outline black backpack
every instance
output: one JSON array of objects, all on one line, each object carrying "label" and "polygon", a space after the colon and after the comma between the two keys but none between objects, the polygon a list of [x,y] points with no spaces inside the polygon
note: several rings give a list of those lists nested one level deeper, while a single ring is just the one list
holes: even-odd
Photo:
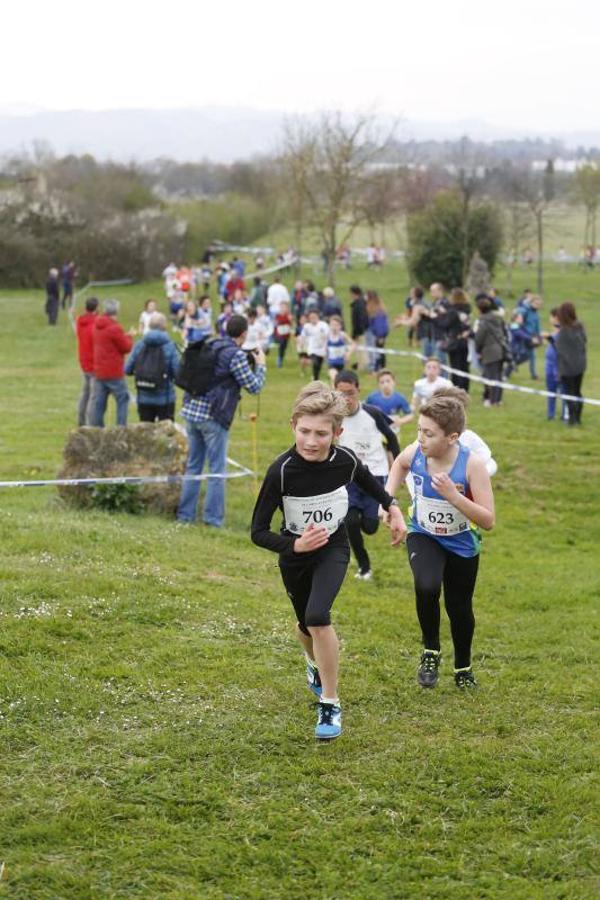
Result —
[{"label": "black backpack", "polygon": [[159,391],[167,386],[168,378],[168,364],[162,345],[144,343],[143,347],[136,359],[133,372],[136,388],[148,391]]},{"label": "black backpack", "polygon": [[204,395],[216,384],[215,371],[217,359],[217,351],[214,346],[218,339],[207,337],[188,344],[182,356],[175,378],[175,384],[192,396]]}]

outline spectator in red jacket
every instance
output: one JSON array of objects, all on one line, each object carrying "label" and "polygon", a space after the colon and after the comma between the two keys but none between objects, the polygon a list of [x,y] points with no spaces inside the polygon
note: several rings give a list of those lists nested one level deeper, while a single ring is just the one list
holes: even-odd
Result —
[{"label": "spectator in red jacket", "polygon": [[91,297],[86,300],[85,306],[86,312],[76,318],[76,332],[77,336],[79,361],[83,377],[82,388],[78,404],[78,426],[90,425],[92,410],[90,401],[92,393],[94,373],[93,344],[93,333],[97,317],[98,298]]},{"label": "spectator in red jacket", "polygon": [[97,318],[93,332],[94,387],[91,401],[92,411],[90,424],[104,428],[104,419],[109,395],[113,393],[117,406],[117,425],[126,427],[129,394],[124,372],[124,359],[133,346],[133,337],[136,333],[136,328],[131,328],[127,334],[116,320],[119,310],[119,300],[108,299],[103,302],[103,315]]}]

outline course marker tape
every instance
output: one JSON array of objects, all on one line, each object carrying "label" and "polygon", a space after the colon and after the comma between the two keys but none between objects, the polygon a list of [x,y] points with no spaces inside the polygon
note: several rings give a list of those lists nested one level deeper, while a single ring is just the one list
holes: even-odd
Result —
[{"label": "course marker tape", "polygon": [[[489,379],[467,372],[455,369],[440,362],[440,368],[444,371],[484,384],[492,386],[499,386],[505,390],[548,397],[553,397],[563,400],[579,401],[591,405],[600,406],[600,400],[592,398],[580,397],[543,390],[520,385],[516,385],[506,381],[500,381]],[[362,346],[357,348],[359,353],[364,352],[415,358],[424,361],[428,358],[415,351],[402,351],[389,348],[377,348]]]},{"label": "course marker tape", "polygon": [[253,471],[231,459],[227,457],[227,462],[240,471],[212,474],[208,473],[197,475],[179,475],[175,474],[160,476],[134,476],[64,479],[57,479],[22,481],[0,481],[0,488],[23,487],[94,485],[123,484],[173,484],[191,481],[200,481],[210,479],[229,479],[247,477],[256,475]]}]

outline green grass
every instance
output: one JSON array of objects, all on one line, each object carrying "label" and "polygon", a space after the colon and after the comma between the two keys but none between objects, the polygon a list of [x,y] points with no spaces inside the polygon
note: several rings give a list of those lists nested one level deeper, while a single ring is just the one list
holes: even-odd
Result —
[{"label": "green grass", "polygon": [[[573,432],[545,419],[544,399],[508,394],[504,408],[488,411],[474,401],[469,422],[491,445],[500,467],[495,484],[499,524],[485,540],[476,603],[475,665],[481,686],[475,696],[460,696],[452,686],[448,623],[442,625],[446,659],[439,689],[423,693],[414,682],[419,646],[410,575],[403,550],[392,551],[383,532],[370,539],[377,580],[357,585],[350,574],[333,612],[343,643],[341,667],[345,733],[333,746],[314,745],[314,716],[292,630],[292,611],[278,578],[275,556],[252,546],[247,531],[254,493],[250,479],[229,484],[227,527],[220,532],[180,528],[160,517],[73,512],[61,506],[53,489],[1,490],[2,591],[0,609],[0,859],[6,866],[0,896],[29,898],[162,897],[184,898],[465,898],[592,898],[600,890],[597,861],[598,761],[595,740],[597,685],[600,409],[585,408],[583,429]],[[2,425],[0,478],[51,477],[58,471],[66,435],[74,423],[79,381],[73,336],[63,318],[55,331],[44,326],[41,294],[2,291],[0,295]],[[271,365],[258,419],[260,471],[289,444],[288,409],[301,382],[293,353],[281,372]],[[550,269],[545,309],[568,297],[575,299],[590,336],[590,367],[584,383],[585,393],[600,398],[600,277]],[[404,269],[391,266],[376,274],[356,269],[341,276],[342,288],[352,280],[376,284],[392,311],[400,310],[407,287]],[[257,401],[246,397],[232,430],[230,454],[244,464],[252,464],[249,415]],[[156,284],[120,289],[125,324],[135,322],[144,299],[161,291]],[[403,358],[393,365],[405,393],[418,373],[418,363]],[[404,348],[405,335],[396,330],[389,344]],[[518,272],[517,288],[529,274]]]}]

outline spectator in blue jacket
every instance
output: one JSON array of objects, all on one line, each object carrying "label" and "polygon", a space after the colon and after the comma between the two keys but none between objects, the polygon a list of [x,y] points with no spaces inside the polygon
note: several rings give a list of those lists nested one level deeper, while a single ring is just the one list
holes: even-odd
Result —
[{"label": "spectator in blue jacket", "polygon": [[[556,349],[556,336],[560,327],[557,317],[557,309],[553,308],[550,312],[550,321],[553,331],[545,334],[544,336],[548,342],[545,355],[545,372],[546,390],[550,392],[556,393],[561,391],[557,350]],[[549,421],[555,419],[556,403],[556,397],[547,397],[547,417]]]},{"label": "spectator in blue jacket", "polygon": [[[380,350],[384,348],[386,339],[389,333],[389,320],[385,306],[376,291],[368,290],[366,296],[366,304],[369,326],[367,332],[367,345]],[[385,367],[385,355],[381,353],[371,353],[368,363],[369,371],[376,372]]]},{"label": "spectator in blue jacket", "polygon": [[167,319],[162,313],[154,312],[149,321],[149,329],[140,341],[136,343],[125,364],[125,374],[130,375],[135,374],[136,362],[146,348],[158,348],[162,350],[164,367],[162,371],[163,386],[153,389],[137,387],[137,405],[140,422],[151,422],[174,419],[176,396],[174,381],[179,362],[179,353],[174,343],[167,333]]},{"label": "spectator in blue jacket", "polygon": [[542,305],[542,301],[541,297],[526,292],[525,296],[519,302],[516,312],[518,324],[527,335],[528,351],[527,358],[532,379],[537,380],[538,376],[536,372],[536,358],[535,353],[536,349],[541,343],[541,330],[540,319],[538,311]]}]

